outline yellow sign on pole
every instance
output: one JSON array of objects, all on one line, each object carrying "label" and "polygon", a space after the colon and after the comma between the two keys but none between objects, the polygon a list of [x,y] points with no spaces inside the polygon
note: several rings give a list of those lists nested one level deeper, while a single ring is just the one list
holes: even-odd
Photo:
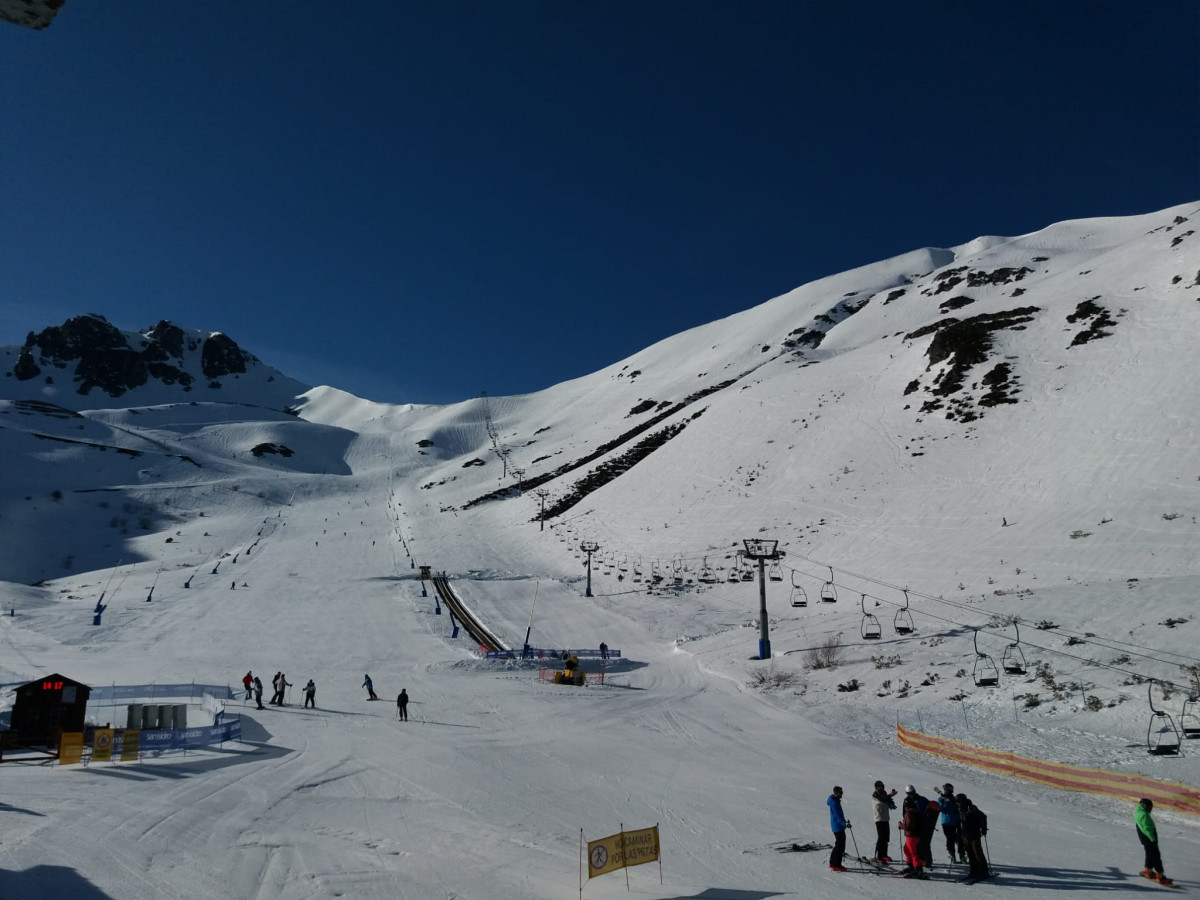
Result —
[{"label": "yellow sign on pole", "polygon": [[592,878],[622,868],[630,867],[659,860],[660,853],[658,825],[649,828],[633,831],[623,831],[611,836],[588,842],[588,876]]},{"label": "yellow sign on pole", "polygon": [[83,747],[83,733],[67,733],[63,732],[60,738],[59,759],[60,765],[81,763]]},{"label": "yellow sign on pole", "polygon": [[122,748],[120,756],[120,761],[137,761],[139,752],[140,729],[127,729],[123,731],[123,739]]},{"label": "yellow sign on pole", "polygon": [[108,729],[96,729],[93,738],[93,748],[92,761],[110,761],[112,753],[114,738],[114,730],[110,728]]}]

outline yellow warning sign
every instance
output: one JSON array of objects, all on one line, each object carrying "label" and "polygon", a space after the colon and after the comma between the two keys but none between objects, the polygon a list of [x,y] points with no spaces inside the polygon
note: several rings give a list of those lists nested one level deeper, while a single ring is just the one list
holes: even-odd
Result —
[{"label": "yellow warning sign", "polygon": [[634,866],[658,860],[660,851],[658,825],[649,828],[633,831],[623,831],[611,836],[588,842],[588,876],[592,878],[621,868]]},{"label": "yellow warning sign", "polygon": [[137,761],[139,753],[140,729],[127,729],[123,731],[123,739],[122,748],[120,756],[120,761]]},{"label": "yellow warning sign", "polygon": [[59,759],[60,765],[77,764],[82,761],[83,743],[83,733],[62,733],[60,738]]},{"label": "yellow warning sign", "polygon": [[93,738],[93,752],[92,757],[93,761],[107,761],[111,760],[114,737],[114,729],[96,729]]}]

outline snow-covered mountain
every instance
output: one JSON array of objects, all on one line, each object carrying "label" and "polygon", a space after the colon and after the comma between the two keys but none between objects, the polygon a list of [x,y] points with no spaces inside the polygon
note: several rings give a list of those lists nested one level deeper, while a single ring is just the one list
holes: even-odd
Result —
[{"label": "snow-covered mountain", "polygon": [[[394,846],[365,854],[357,896],[549,896],[585,817],[624,822],[655,814],[672,822],[671,848],[704,874],[699,886],[780,890],[790,879],[773,853],[762,881],[743,858],[737,790],[763,792],[765,810],[752,839],[795,830],[786,798],[767,800],[775,781],[746,774],[714,788],[747,752],[779,776],[799,752],[821,755],[822,768],[800,779],[808,792],[875,767],[933,766],[890,747],[896,718],[978,743],[1197,783],[1195,763],[1145,754],[1146,691],[1176,712],[1199,666],[1193,596],[1200,587],[1197,346],[1200,335],[1200,202],[1144,216],[1065,222],[1019,238],[983,237],[950,249],[927,248],[807,284],[754,308],[668,338],[598,372],[527,396],[470,398],[448,406],[382,404],[288,379],[222,336],[162,322],[142,333],[123,332],[96,316],[80,316],[1,351],[0,436],[3,606],[4,681],[16,684],[55,670],[83,680],[238,680],[247,665],[316,674],[332,707],[356,706],[359,668],[431,702],[428,722],[470,719],[486,733],[429,738],[405,750],[437,772],[444,753],[465,753],[448,772],[399,787],[383,778],[391,723],[323,718],[363,754],[348,797],[331,797],[323,786],[351,763],[335,742],[277,720],[259,736],[271,754],[311,753],[297,782],[275,775],[223,835],[235,843],[248,827],[284,833],[238,849],[247,867],[228,894],[169,877],[177,896],[336,896],[339,841]],[[605,640],[626,658],[604,688],[572,695],[546,689],[527,668],[483,662],[434,615],[413,575],[418,564],[445,572],[464,599],[510,646],[585,647]],[[768,592],[773,660],[758,662],[758,583],[745,581],[744,539],[779,541]],[[388,837],[341,809],[379,791],[403,807],[424,803],[429,834],[387,811]],[[407,855],[471,832],[483,837],[479,860],[446,874]],[[997,662],[1014,642],[1030,664],[996,692],[977,686],[971,672],[982,656]],[[157,853],[122,834],[122,860],[168,879]],[[297,836],[291,817],[333,813],[337,835]],[[812,649],[839,636],[846,648],[836,669],[810,669]],[[996,777],[962,770],[996,806],[1012,794]],[[97,593],[125,598],[99,628],[89,623]],[[1072,814],[1104,820],[1104,801],[1072,800]],[[518,859],[491,894],[485,873]],[[806,835],[821,840],[822,793]],[[595,545],[588,598],[583,541]],[[93,859],[97,885],[119,871]],[[31,847],[41,823],[24,823],[22,846]],[[210,854],[190,846],[182,855],[202,867]],[[468,786],[496,794],[473,808]],[[531,796],[544,791],[556,806],[543,813]],[[135,808],[130,794],[107,794],[107,801]],[[678,888],[642,896],[699,896]],[[1195,846],[1195,827],[1176,827]]]}]

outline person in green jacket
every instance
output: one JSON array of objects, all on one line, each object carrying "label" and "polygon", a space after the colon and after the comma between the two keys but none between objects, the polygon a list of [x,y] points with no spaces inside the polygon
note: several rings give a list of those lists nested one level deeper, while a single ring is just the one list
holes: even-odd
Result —
[{"label": "person in green jacket", "polygon": [[1138,836],[1145,852],[1145,867],[1140,874],[1144,877],[1156,880],[1159,884],[1172,885],[1172,881],[1163,874],[1163,867],[1158,843],[1156,826],[1151,815],[1153,804],[1152,800],[1143,797],[1139,802],[1135,812],[1135,820]]}]

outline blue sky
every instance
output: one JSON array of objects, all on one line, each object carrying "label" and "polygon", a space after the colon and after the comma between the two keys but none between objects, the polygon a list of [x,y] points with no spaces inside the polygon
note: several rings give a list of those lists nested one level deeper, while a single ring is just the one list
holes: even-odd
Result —
[{"label": "blue sky", "polygon": [[1200,198],[1200,8],[1194,2],[816,3],[792,2],[364,2],[345,4],[69,2],[50,27],[39,33],[0,22],[0,343],[9,344],[78,312],[98,312],[123,329],[142,329],[161,319],[222,332],[293,377],[392,402],[443,402],[534,391],[606,366],[666,336],[747,308],[813,279],[923,246],[954,246],[982,234],[1020,234],[1069,218],[1142,213]]}]

